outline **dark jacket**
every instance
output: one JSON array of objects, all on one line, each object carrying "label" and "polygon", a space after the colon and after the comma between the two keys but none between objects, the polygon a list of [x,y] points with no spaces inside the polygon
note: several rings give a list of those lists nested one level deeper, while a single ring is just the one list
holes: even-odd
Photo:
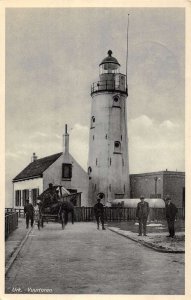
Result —
[{"label": "dark jacket", "polygon": [[96,203],[94,206],[94,212],[95,216],[98,216],[103,215],[104,211],[104,207],[102,203]]},{"label": "dark jacket", "polygon": [[175,220],[176,215],[178,210],[176,206],[172,203],[168,204],[166,204],[166,218],[171,220]]},{"label": "dark jacket", "polygon": [[32,204],[30,203],[29,203],[25,205],[24,208],[24,213],[27,215],[32,217],[33,215],[34,217],[34,208]]},{"label": "dark jacket", "polygon": [[144,201],[143,203],[141,202],[140,202],[137,204],[136,215],[137,218],[148,218],[149,210],[149,206],[148,202]]}]

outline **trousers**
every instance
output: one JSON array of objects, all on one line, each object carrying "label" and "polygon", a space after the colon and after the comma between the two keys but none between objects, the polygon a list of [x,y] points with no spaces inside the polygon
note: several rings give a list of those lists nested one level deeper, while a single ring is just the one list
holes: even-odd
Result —
[{"label": "trousers", "polygon": [[173,237],[174,237],[175,233],[175,230],[174,225],[175,221],[176,220],[167,218],[168,227],[169,233],[170,236]]},{"label": "trousers", "polygon": [[97,226],[99,229],[99,224],[101,220],[102,228],[104,228],[104,219],[103,215],[96,215],[95,218],[96,218]]},{"label": "trousers", "polygon": [[34,216],[32,215],[26,214],[26,226],[28,229],[29,225],[29,221],[31,221],[31,228],[33,226],[34,220]]},{"label": "trousers", "polygon": [[147,218],[143,217],[141,218],[139,218],[139,234],[142,235],[142,232],[145,236],[146,234],[146,230]]}]

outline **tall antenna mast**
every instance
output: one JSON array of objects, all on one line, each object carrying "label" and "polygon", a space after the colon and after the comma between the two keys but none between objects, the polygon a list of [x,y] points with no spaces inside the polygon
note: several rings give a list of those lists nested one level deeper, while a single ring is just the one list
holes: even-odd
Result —
[{"label": "tall antenna mast", "polygon": [[126,59],[126,90],[128,95],[128,90],[127,79],[128,71],[127,73],[128,69],[128,38],[129,24],[129,15],[128,13],[128,17],[127,30],[127,44]]}]

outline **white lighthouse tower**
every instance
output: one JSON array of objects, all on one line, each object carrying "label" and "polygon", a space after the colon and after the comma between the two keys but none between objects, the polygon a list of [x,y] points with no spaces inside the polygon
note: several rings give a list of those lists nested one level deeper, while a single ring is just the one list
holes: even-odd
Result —
[{"label": "white lighthouse tower", "polygon": [[126,101],[128,93],[126,77],[125,75],[120,73],[120,65],[116,58],[112,57],[112,51],[108,50],[108,56],[99,64],[100,70],[99,81],[92,84],[91,91],[92,102],[91,109],[90,131],[89,140],[89,157],[88,164],[89,186],[89,201],[90,205],[94,205],[96,202],[96,197],[98,193],[103,193],[106,206],[110,200],[121,198],[129,198],[129,174],[128,151],[127,122]]}]

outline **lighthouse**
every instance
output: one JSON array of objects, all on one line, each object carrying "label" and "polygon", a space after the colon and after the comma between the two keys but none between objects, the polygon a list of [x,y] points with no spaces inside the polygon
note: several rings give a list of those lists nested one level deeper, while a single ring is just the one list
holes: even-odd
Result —
[{"label": "lighthouse", "polygon": [[110,49],[107,57],[103,59],[99,66],[99,80],[91,85],[91,112],[90,123],[89,146],[88,168],[89,184],[89,189],[88,191],[89,203],[92,207],[96,202],[97,193],[103,193],[104,197],[102,202],[106,205],[109,205],[110,200],[128,198],[130,193],[129,174],[128,146],[127,125],[127,115],[126,106],[128,91],[126,75],[120,73],[120,65],[117,59],[112,56],[112,52]]}]

